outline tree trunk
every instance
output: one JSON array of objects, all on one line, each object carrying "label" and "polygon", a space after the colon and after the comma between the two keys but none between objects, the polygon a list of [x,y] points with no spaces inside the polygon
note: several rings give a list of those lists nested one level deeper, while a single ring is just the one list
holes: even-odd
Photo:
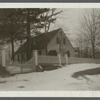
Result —
[{"label": "tree trunk", "polygon": [[14,34],[13,29],[14,25],[13,24],[13,17],[11,15],[11,29],[12,27],[11,32],[11,41],[12,53],[12,58],[13,62],[15,58],[14,55],[15,55],[14,52],[14,36],[13,32]]},{"label": "tree trunk", "polygon": [[95,58],[95,48],[93,44],[92,49],[92,57]]},{"label": "tree trunk", "polygon": [[49,22],[47,28],[45,25],[45,28],[46,40],[45,39],[46,43],[46,55],[48,55],[47,44],[47,35],[50,27],[50,23]]},{"label": "tree trunk", "polygon": [[45,34],[46,38],[45,36],[46,46],[46,55],[48,55],[47,44],[47,35],[48,33],[45,26]]},{"label": "tree trunk", "polygon": [[11,41],[12,53],[12,59],[14,62],[14,41],[12,37]]},{"label": "tree trunk", "polygon": [[47,44],[47,34],[49,33],[46,33],[46,41],[45,39],[46,43],[46,55],[48,55]]},{"label": "tree trunk", "polygon": [[27,60],[29,60],[31,55],[31,50],[30,37],[30,9],[27,9]]}]

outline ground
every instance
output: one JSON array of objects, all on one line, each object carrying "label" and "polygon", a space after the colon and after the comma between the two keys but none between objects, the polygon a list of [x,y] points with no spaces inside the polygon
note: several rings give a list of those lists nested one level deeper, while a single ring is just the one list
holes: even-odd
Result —
[{"label": "ground", "polygon": [[100,90],[100,74],[89,74],[91,75],[85,74],[78,74],[78,76],[76,77],[74,77],[75,73],[76,75],[78,71],[79,72],[90,69],[100,68],[100,64],[92,64],[88,63],[84,63],[82,64],[73,64],[64,66],[61,68],[55,70],[49,71],[39,72],[35,72],[24,74],[17,74],[17,75],[5,78],[0,78],[0,90],[3,91],[9,91],[7,90],[16,91],[25,91],[23,90],[30,91],[36,91],[34,90],[41,91],[47,91],[51,90],[56,91],[68,91],[73,90],[71,91],[78,90],[76,91],[85,90],[89,91],[92,90]]}]

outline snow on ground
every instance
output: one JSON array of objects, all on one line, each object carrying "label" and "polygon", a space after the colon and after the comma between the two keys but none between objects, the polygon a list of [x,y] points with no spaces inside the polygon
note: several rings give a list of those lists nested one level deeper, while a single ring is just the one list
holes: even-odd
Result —
[{"label": "snow on ground", "polygon": [[36,72],[24,74],[18,74],[14,76],[6,78],[0,78],[0,91],[25,91],[23,90],[30,91],[46,91],[44,90],[48,91],[52,90],[53,91],[57,91],[55,90],[61,91],[80,90],[100,90],[100,75],[86,75],[86,77],[90,80],[87,80],[83,77],[80,76],[78,79],[72,77],[72,74],[75,72],[84,70],[89,69],[96,68],[100,67],[100,64],[89,64],[85,63],[83,64],[75,64],[67,65],[62,68],[56,70],[40,72]]}]

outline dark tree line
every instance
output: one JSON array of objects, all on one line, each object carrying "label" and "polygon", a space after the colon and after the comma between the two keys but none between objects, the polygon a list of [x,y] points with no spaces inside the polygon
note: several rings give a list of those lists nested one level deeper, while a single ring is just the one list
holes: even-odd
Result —
[{"label": "dark tree line", "polygon": [[17,41],[21,41],[26,39],[27,43],[27,53],[28,55],[26,56],[30,56],[30,46],[32,45],[29,45],[30,41],[30,37],[32,34],[36,35],[41,33],[41,29],[44,29],[44,33],[47,33],[49,31],[50,25],[50,24],[55,22],[56,18],[56,15],[60,13],[61,12],[55,12],[56,9],[42,8],[29,8],[21,9],[17,8],[19,9],[0,9],[0,43],[2,44],[7,43],[11,43],[12,51],[12,59],[14,62],[14,42]]}]

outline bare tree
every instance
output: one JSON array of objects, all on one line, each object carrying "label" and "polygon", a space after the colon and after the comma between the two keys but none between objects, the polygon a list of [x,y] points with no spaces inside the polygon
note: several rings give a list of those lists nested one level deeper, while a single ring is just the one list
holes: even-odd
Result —
[{"label": "bare tree", "polygon": [[91,57],[91,54],[90,50],[91,52],[89,42],[85,37],[83,34],[78,34],[77,37],[76,41],[75,39],[74,41],[76,48],[77,54],[78,52],[77,56],[80,57],[87,57],[85,58]]},{"label": "bare tree", "polygon": [[48,33],[49,29],[50,29],[50,25],[56,21],[57,17],[57,15],[61,13],[63,11],[58,11],[54,8],[50,9],[48,12],[42,13],[40,17],[41,23],[44,27],[44,32],[47,33]]},{"label": "bare tree", "polygon": [[[57,9],[53,8],[51,9],[47,12],[41,14],[40,18],[41,22],[41,25],[45,26],[44,27],[44,33],[47,35],[48,32],[52,23],[56,23],[55,22],[57,18],[57,15],[61,13],[63,11],[57,11],[55,10]],[[46,55],[47,53],[47,40],[45,38],[46,44]]]},{"label": "bare tree", "polygon": [[87,9],[89,10],[85,13],[87,14],[84,14],[81,20],[81,23],[79,31],[84,35],[85,41],[88,41],[88,43],[92,49],[92,57],[95,58],[96,48],[100,43],[100,22],[99,18],[100,10],[98,9]]}]

